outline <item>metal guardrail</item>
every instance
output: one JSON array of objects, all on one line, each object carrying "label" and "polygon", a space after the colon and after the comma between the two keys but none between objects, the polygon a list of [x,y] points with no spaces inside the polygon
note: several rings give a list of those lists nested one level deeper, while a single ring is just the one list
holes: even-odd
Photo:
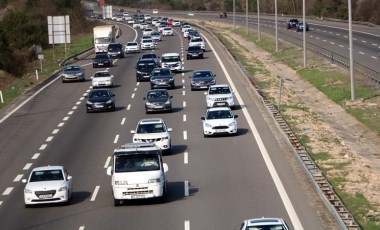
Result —
[{"label": "metal guardrail", "polygon": [[92,53],[91,51],[94,51],[94,47],[93,46],[80,52],[75,54],[71,55],[63,60],[63,61],[60,62],[59,66],[64,66],[71,62],[73,59],[73,61],[77,61],[79,59],[78,57],[82,55],[86,56]]},{"label": "metal guardrail", "polygon": [[[275,123],[282,132],[282,134],[288,142],[289,146],[291,146],[294,152],[301,163],[307,175],[311,180],[317,192],[330,211],[337,220],[341,228],[345,230],[360,230],[360,227],[353,216],[335,192],[332,185],[328,181],[322,172],[306,150],[302,145],[296,135],[291,129],[278,110],[262,90],[255,85],[251,84],[255,90],[256,93],[266,107],[268,112],[271,116]],[[228,54],[237,62],[242,73],[247,80],[248,78],[243,66],[235,59],[231,53]],[[207,32],[216,38],[212,31],[202,25],[192,24],[197,27],[198,27]]]}]

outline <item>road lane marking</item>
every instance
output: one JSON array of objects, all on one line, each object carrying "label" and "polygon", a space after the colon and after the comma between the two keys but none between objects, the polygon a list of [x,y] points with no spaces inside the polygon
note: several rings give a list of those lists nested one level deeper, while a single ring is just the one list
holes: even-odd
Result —
[{"label": "road lane marking", "polygon": [[187,140],[187,131],[183,131],[183,134],[184,140]]},{"label": "road lane marking", "polygon": [[187,107],[186,106],[186,101],[183,101],[183,108]]},{"label": "road lane marking", "polygon": [[63,121],[66,121],[70,118],[67,116],[63,118]]},{"label": "road lane marking", "polygon": [[85,228],[85,226],[81,226],[80,225],[79,230],[84,230]]},{"label": "road lane marking", "polygon": [[68,115],[72,115],[74,112],[75,111],[70,111],[69,110]]},{"label": "road lane marking", "polygon": [[183,121],[186,122],[187,118],[185,113],[183,116]]},{"label": "road lane marking", "polygon": [[330,42],[330,44],[334,45],[335,43],[334,42]]},{"label": "road lane marking", "polygon": [[128,104],[127,109],[128,110],[130,110],[131,106],[131,104]]},{"label": "road lane marking", "polygon": [[360,51],[359,54],[360,54],[364,55],[365,53]]},{"label": "road lane marking", "polygon": [[378,58],[376,56],[372,56],[370,57],[377,60]]},{"label": "road lane marking", "polygon": [[344,48],[344,45],[339,45],[339,47]]},{"label": "road lane marking", "polygon": [[188,164],[188,152],[184,152],[184,164]]},{"label": "road lane marking", "polygon": [[118,142],[119,136],[120,135],[116,135],[114,139],[114,143],[116,144]]},{"label": "road lane marking", "polygon": [[104,165],[104,168],[108,168],[109,164],[111,160],[111,159],[110,155],[109,158],[108,156]]},{"label": "road lane marking", "polygon": [[185,92],[187,91],[182,91],[182,94],[183,96],[187,94]]},{"label": "road lane marking", "polygon": [[58,127],[62,127],[64,124],[64,122],[62,122],[58,124]]},{"label": "road lane marking", "polygon": [[52,132],[52,134],[57,134],[59,131],[59,129],[54,129]]},{"label": "road lane marking", "polygon": [[6,188],[6,189],[3,193],[2,195],[5,195],[3,196],[8,195],[12,192],[13,188],[14,187],[10,187]]},{"label": "road lane marking", "polygon": [[81,101],[85,99],[85,97],[80,97],[79,100]]},{"label": "road lane marking", "polygon": [[184,181],[184,195],[185,197],[189,196],[189,182],[188,181]]},{"label": "road lane marking", "polygon": [[72,110],[76,110],[78,107],[77,106],[73,106],[72,109]]},{"label": "road lane marking", "polygon": [[35,160],[36,159],[40,156],[40,153],[35,153],[32,157],[31,159]]},{"label": "road lane marking", "polygon": [[366,44],[368,42],[363,40],[361,42]]},{"label": "road lane marking", "polygon": [[81,101],[77,101],[76,104],[76,105],[80,105],[81,103]]},{"label": "road lane marking", "polygon": [[46,142],[50,142],[53,138],[53,136],[49,136],[46,140]]},{"label": "road lane marking", "polygon": [[90,201],[95,201],[97,194],[99,190],[100,186],[96,186]]},{"label": "road lane marking", "polygon": [[[304,229],[300,220],[297,214],[281,180],[275,168],[267,150],[259,133],[246,107],[242,106],[241,109],[246,119],[258,146],[261,154],[267,167],[275,185],[285,208],[288,214],[293,225],[294,229],[300,230]],[[232,79],[218,54],[213,47],[209,40],[205,37],[206,42],[208,43],[211,49],[215,51],[214,53],[217,60],[222,69],[233,91],[237,92],[235,85]],[[235,94],[237,100],[240,105],[244,104],[240,94]]]},{"label": "road lane marking", "polygon": [[2,205],[3,201],[0,201],[0,207]]},{"label": "road lane marking", "polygon": [[134,91],[137,91],[137,88],[134,88]]},{"label": "road lane marking", "polygon": [[184,229],[186,230],[190,230],[190,221],[189,220],[185,220],[184,225]]},{"label": "road lane marking", "polygon": [[121,125],[124,125],[126,120],[126,118],[123,118],[121,122]]},{"label": "road lane marking", "polygon": [[47,144],[45,144],[41,145],[42,146],[38,149],[40,150],[44,150],[47,146]]},{"label": "road lane marking", "polygon": [[22,179],[23,175],[24,174],[21,174],[17,175],[13,181],[14,182],[18,182]]},{"label": "road lane marking", "polygon": [[[182,81],[183,85],[185,82],[185,80],[183,78]],[[184,89],[184,86],[183,87]]]},{"label": "road lane marking", "polygon": [[135,93],[132,93],[131,98],[133,99],[135,97]]},{"label": "road lane marking", "polygon": [[29,170],[32,165],[32,163],[28,163],[24,166],[23,170]]}]

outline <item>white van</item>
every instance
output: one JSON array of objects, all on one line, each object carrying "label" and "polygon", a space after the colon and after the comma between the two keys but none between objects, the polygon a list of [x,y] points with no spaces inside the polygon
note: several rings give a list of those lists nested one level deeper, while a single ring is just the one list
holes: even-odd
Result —
[{"label": "white van", "polygon": [[182,63],[180,55],[177,53],[166,53],[161,56],[161,67],[164,68],[168,68],[172,71],[174,71],[178,72],[182,71]]},{"label": "white van", "polygon": [[160,149],[153,143],[128,143],[114,150],[112,161],[112,166],[107,167],[107,174],[112,177],[111,183],[114,199],[114,206],[118,206],[125,200],[140,199],[157,198],[162,199],[166,196],[167,182],[167,176],[168,168],[167,164],[162,162],[162,155]]}]

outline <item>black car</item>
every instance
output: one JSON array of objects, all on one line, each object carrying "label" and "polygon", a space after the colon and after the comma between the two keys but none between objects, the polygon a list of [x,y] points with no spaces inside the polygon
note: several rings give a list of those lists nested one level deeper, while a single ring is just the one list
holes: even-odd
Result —
[{"label": "black car", "polygon": [[145,110],[148,115],[149,112],[166,111],[171,111],[172,109],[172,104],[171,100],[173,96],[170,96],[167,90],[165,89],[152,89],[147,92],[147,96],[143,98],[145,102]]},{"label": "black car", "polygon": [[203,49],[202,50],[201,46],[192,46],[188,47],[186,51],[187,51],[187,60],[195,58],[199,58],[203,59],[204,58]]},{"label": "black car", "polygon": [[140,60],[149,59],[153,59],[157,62],[156,63],[158,67],[160,63],[160,58],[157,54],[153,53],[146,53],[142,55],[141,56],[139,59]]},{"label": "black car", "polygon": [[124,52],[123,45],[119,43],[113,43],[109,44],[107,49],[108,51],[108,55],[112,58],[124,58]]},{"label": "black car", "polygon": [[[303,31],[304,23],[303,22],[299,22],[297,26],[297,32],[302,31]],[[306,28],[305,27],[306,31],[309,31],[309,25],[306,23],[305,22]]]},{"label": "black car", "polygon": [[291,19],[287,21],[287,29],[296,28],[297,28],[298,24],[299,24],[299,20],[297,19]]},{"label": "black car", "polygon": [[205,89],[209,88],[210,85],[214,85],[216,84],[216,80],[215,79],[216,75],[210,70],[194,70],[191,76],[189,76],[191,80],[191,89],[192,91],[196,89]]},{"label": "black car", "polygon": [[93,67],[102,67],[106,66],[109,67],[113,66],[113,61],[107,53],[97,53],[93,61]]},{"label": "black car", "polygon": [[151,83],[151,89],[156,88],[170,88],[174,89],[175,87],[175,83],[174,76],[169,68],[155,68],[151,73],[150,81]]},{"label": "black car", "polygon": [[62,73],[61,76],[62,82],[73,81],[85,81],[85,70],[81,67],[77,65],[72,65],[64,68]]},{"label": "black car", "polygon": [[92,89],[86,97],[87,98],[86,107],[87,113],[91,112],[106,111],[114,111],[115,109],[115,96],[109,89],[105,89],[103,88],[101,89]]},{"label": "black car", "polygon": [[136,67],[136,78],[137,82],[145,80],[148,81],[150,78],[151,72],[158,66],[155,59],[142,59],[138,61]]}]

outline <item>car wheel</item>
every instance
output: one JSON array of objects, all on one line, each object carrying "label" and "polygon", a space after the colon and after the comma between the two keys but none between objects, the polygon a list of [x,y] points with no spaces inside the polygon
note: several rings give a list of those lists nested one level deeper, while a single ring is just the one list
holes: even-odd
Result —
[{"label": "car wheel", "polygon": [[199,57],[202,59],[205,57],[202,55]]},{"label": "car wheel", "polygon": [[207,138],[208,137],[205,133],[204,136],[204,138]]},{"label": "car wheel", "polygon": [[117,199],[114,199],[114,206],[116,207],[121,205],[121,201]]},{"label": "car wheel", "polygon": [[189,60],[190,58],[189,59],[188,55],[186,59]]}]

